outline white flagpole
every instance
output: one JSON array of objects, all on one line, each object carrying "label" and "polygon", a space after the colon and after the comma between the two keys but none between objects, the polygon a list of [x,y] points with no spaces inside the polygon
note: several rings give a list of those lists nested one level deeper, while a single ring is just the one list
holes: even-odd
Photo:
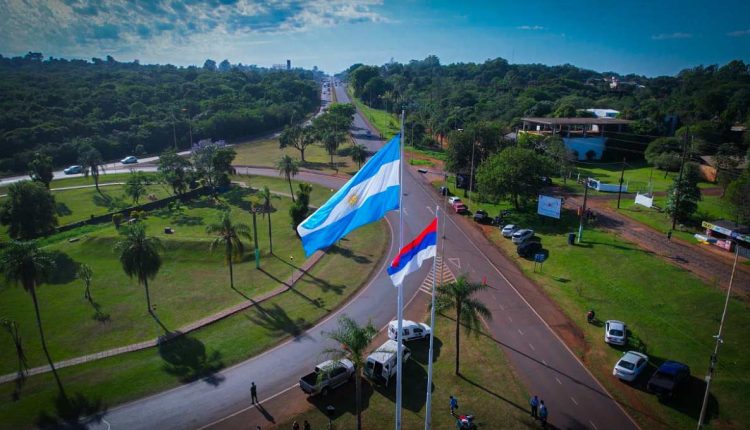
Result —
[{"label": "white flagpole", "polygon": [[[403,282],[398,286],[397,315],[398,320],[397,327],[397,368],[396,407],[396,411],[395,430],[401,430],[402,394],[402,357],[403,305]],[[403,249],[404,243],[403,202],[404,188],[403,190],[404,152],[404,123],[405,111],[402,109],[401,118],[400,143],[399,184],[399,250]]]},{"label": "white flagpole", "polygon": [[[432,293],[431,304],[430,335],[428,362],[428,374],[426,400],[425,425],[425,430],[431,430],[431,394],[432,378],[433,356],[433,343],[435,327],[435,294],[437,274],[436,272],[437,264],[437,252],[434,258],[433,256],[433,270]],[[440,221],[439,204],[436,208],[436,216],[438,225],[436,227],[436,234],[439,233]],[[440,240],[438,234],[438,240]]]}]

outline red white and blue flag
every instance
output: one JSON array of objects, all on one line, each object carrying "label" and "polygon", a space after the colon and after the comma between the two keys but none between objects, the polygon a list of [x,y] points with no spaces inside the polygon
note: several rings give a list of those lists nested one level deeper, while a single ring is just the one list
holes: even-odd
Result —
[{"label": "red white and blue flag", "polygon": [[423,261],[436,256],[437,242],[437,216],[415,239],[404,247],[399,253],[388,268],[387,271],[393,282],[396,287],[400,286],[403,282],[405,277],[409,274],[419,270]]}]

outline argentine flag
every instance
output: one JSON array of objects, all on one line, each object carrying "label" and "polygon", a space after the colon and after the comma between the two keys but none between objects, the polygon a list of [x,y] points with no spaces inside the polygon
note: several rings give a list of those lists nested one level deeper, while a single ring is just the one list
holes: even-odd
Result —
[{"label": "argentine flag", "polygon": [[306,255],[309,256],[317,250],[328,247],[353,230],[383,217],[387,211],[399,209],[400,177],[400,136],[396,135],[391,141],[376,153],[360,170],[355,176],[351,179],[322,206],[297,227]]}]

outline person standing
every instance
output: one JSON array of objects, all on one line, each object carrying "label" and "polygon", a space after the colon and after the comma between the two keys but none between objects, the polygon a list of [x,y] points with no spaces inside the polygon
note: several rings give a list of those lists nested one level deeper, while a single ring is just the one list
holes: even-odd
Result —
[{"label": "person standing", "polygon": [[455,415],[454,411],[457,409],[458,405],[457,398],[451,395],[449,400],[450,408],[451,415]]},{"label": "person standing", "polygon": [[672,230],[669,230],[667,233],[667,238],[670,242],[671,240],[672,234]]},{"label": "person standing", "polygon": [[306,420],[304,420],[303,429],[304,430],[311,430],[311,426],[310,423]]},{"label": "person standing", "polygon": [[252,404],[259,403],[257,396],[257,389],[256,385],[253,380],[253,383],[252,381],[250,391],[251,393],[251,400]]},{"label": "person standing", "polygon": [[300,427],[297,421],[294,421],[292,426],[292,430],[300,430]]},{"label": "person standing", "polygon": [[531,415],[535,420],[538,419],[539,400],[537,395],[535,395],[530,399],[529,404],[530,402]]},{"label": "person standing", "polygon": [[548,410],[543,400],[540,400],[539,411],[539,419],[540,419],[542,423],[542,427],[545,428],[547,424]]}]

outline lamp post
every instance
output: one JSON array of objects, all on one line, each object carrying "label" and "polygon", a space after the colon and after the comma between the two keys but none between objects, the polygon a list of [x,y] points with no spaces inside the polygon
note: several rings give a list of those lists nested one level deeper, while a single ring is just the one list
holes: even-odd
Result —
[{"label": "lamp post", "polygon": [[253,226],[254,248],[255,248],[254,253],[255,255],[256,269],[260,269],[260,254],[258,244],[257,226],[256,219],[256,215],[258,211],[257,207],[253,206],[250,210],[252,214]]},{"label": "lamp post", "polygon": [[290,255],[290,262],[292,273],[291,271],[290,287],[293,286],[294,282],[294,274],[295,270],[294,263],[294,257]]}]

